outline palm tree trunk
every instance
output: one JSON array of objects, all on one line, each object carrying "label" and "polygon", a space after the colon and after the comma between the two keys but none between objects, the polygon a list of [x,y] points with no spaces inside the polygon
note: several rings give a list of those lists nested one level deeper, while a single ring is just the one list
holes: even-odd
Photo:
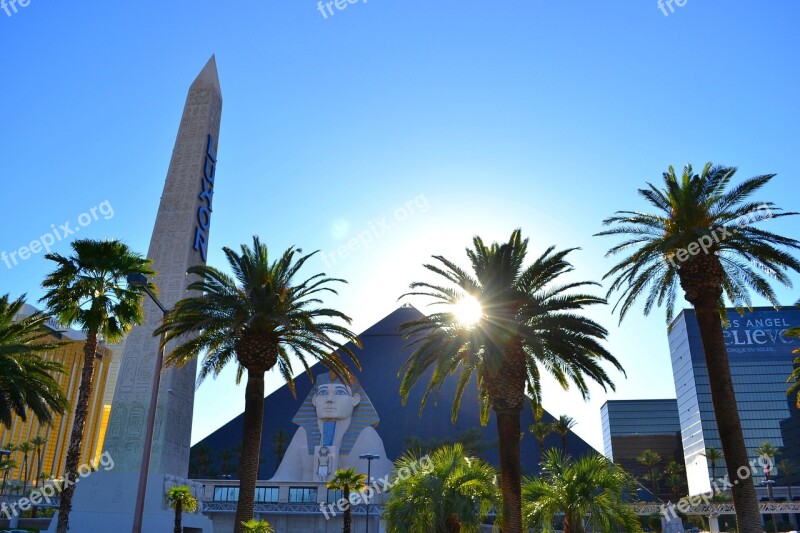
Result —
[{"label": "palm tree trunk", "polygon": [[510,408],[495,409],[496,414],[499,440],[500,470],[500,478],[503,497],[503,508],[502,529],[503,533],[522,533],[521,492],[520,439],[520,409]]},{"label": "palm tree trunk", "polygon": [[37,488],[38,487],[41,481],[42,459],[42,451],[40,447],[37,447],[37,472],[35,481],[36,483]]},{"label": "palm tree trunk", "polygon": [[174,533],[182,533],[182,502],[176,500],[175,505],[175,512],[174,529]]},{"label": "palm tree trunk", "polygon": [[569,513],[565,513],[564,524],[564,533],[572,533],[571,519],[570,518]]},{"label": "palm tree trunk", "polygon": [[718,297],[704,295],[693,301],[699,326],[709,378],[712,400],[729,479],[733,485],[731,489],[737,518],[737,530],[742,533],[762,533],[761,517],[756,493],[751,475],[739,477],[737,473],[739,468],[750,468],[732,381],[726,346],[724,342],[722,324],[719,316]]},{"label": "palm tree trunk", "polygon": [[712,461],[711,469],[712,467],[712,482],[711,486],[712,490],[712,495],[713,497],[716,493],[716,479],[717,481],[716,472],[716,463]]},{"label": "palm tree trunk", "polygon": [[460,533],[461,529],[461,522],[455,514],[453,514],[447,518],[445,526],[445,533]]},{"label": "palm tree trunk", "polygon": [[24,496],[27,489],[27,481],[29,476],[28,469],[28,454],[29,453],[25,452],[23,457],[22,474],[23,490],[22,492]]},{"label": "palm tree trunk", "polygon": [[651,467],[650,474],[651,479],[653,494],[653,496],[657,501],[658,497],[658,489],[657,480],[655,474],[655,469]]},{"label": "palm tree trunk", "polygon": [[[92,380],[98,340],[96,331],[87,332],[87,338],[84,348],[84,360],[74,420],[67,453],[64,471],[64,481],[73,481],[77,477],[86,420],[88,413],[90,398],[92,390]],[[67,533],[69,516],[72,508],[72,501],[76,485],[72,483],[65,483],[61,496],[57,529],[57,533]]]},{"label": "palm tree trunk", "polygon": [[[343,491],[343,498],[347,501],[344,512],[343,519],[343,533],[351,533],[352,527],[352,520],[350,498],[350,491]],[[369,518],[367,516],[367,521]]]},{"label": "palm tree trunk", "polygon": [[263,421],[264,403],[264,370],[248,370],[248,379],[246,388],[242,450],[239,464],[240,486],[240,491],[235,521],[235,533],[242,533],[242,523],[254,518],[255,488],[258,475]]}]

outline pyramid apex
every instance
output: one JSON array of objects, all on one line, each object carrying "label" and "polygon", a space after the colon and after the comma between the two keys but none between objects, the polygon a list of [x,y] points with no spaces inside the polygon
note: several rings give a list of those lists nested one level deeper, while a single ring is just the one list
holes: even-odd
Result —
[{"label": "pyramid apex", "polygon": [[192,86],[201,85],[210,85],[221,95],[221,91],[215,56],[213,53],[212,55],[193,83]]}]

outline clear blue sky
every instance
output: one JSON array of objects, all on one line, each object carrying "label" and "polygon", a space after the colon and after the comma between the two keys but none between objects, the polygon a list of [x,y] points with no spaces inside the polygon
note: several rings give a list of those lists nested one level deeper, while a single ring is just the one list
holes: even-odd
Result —
[{"label": "clear blue sky", "polygon": [[[392,227],[369,245],[334,263],[315,262],[307,273],[323,270],[351,282],[332,303],[351,315],[359,332],[392,310],[409,282],[422,276],[421,263],[433,253],[460,259],[473,234],[499,240],[520,226],[537,253],[551,244],[582,247],[573,257],[579,277],[598,280],[611,264],[602,257],[610,242],[591,237],[613,210],[641,207],[635,190],[673,164],[716,162],[740,167],[740,178],[771,171],[780,174],[764,193],[784,207],[800,210],[798,140],[800,77],[800,42],[795,35],[800,5],[793,0],[717,2],[690,0],[666,18],[655,1],[625,2],[382,0],[355,3],[325,20],[313,0],[222,3],[203,0],[160,2],[31,2],[10,17],[0,10],[0,70],[3,89],[0,116],[3,227],[0,251],[15,250],[104,201],[112,205],[115,215],[83,227],[80,237],[119,237],[137,250],[146,252],[187,88],[213,52],[217,57],[224,100],[209,263],[222,266],[221,245],[238,245],[257,233],[277,252],[291,245],[330,251],[385,217]],[[544,405],[555,414],[569,413],[579,421],[577,433],[600,448],[599,408],[606,398],[658,398],[675,396],[662,311],[646,319],[634,315],[618,328],[608,309],[592,314],[612,331],[609,346],[626,367],[629,379],[614,374],[619,390],[612,397],[595,390],[589,404],[548,384]],[[203,385],[197,394],[194,441],[213,430],[242,410],[244,389],[235,389],[231,372]],[[41,297],[40,282],[50,267],[40,253],[9,269],[0,262],[0,292]],[[770,228],[798,238],[797,222],[772,222]],[[419,207],[402,222],[395,220],[395,211],[416,198]],[[792,304],[800,294],[784,291],[783,302]],[[63,241],[52,249],[67,252]]]}]

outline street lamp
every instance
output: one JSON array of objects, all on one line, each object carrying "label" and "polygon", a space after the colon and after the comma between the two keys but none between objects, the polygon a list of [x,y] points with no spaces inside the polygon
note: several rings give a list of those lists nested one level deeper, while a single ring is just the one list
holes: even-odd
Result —
[{"label": "street lamp", "polygon": [[[165,336],[162,332],[157,356],[145,432],[145,439],[137,492],[137,496],[134,517],[132,533],[141,533],[145,500],[149,470],[157,404],[165,349],[164,344]],[[147,277],[142,274],[138,273],[127,276],[128,284],[142,289],[160,309],[165,317],[169,312],[149,288]]]},{"label": "street lamp", "polygon": [[[367,486],[371,481],[371,464],[372,460],[380,459],[380,456],[375,454],[368,453],[366,454],[362,454],[358,457],[361,459],[366,459],[368,462]],[[366,501],[366,533],[369,533],[370,514],[369,513],[370,507],[369,498]]]}]

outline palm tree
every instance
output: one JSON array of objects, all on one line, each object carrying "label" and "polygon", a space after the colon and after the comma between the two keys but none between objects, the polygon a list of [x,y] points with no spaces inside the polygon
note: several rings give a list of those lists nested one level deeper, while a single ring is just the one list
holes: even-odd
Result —
[{"label": "palm tree", "polygon": [[4,495],[5,493],[7,481],[11,471],[15,469],[18,465],[16,461],[10,457],[0,456],[0,472],[2,472],[2,488],[0,488],[0,495]]},{"label": "palm tree", "polygon": [[348,379],[350,372],[336,351],[347,355],[356,366],[360,367],[351,349],[347,346],[340,348],[333,335],[360,346],[357,336],[346,327],[330,322],[337,319],[349,325],[352,320],[340,311],[313,307],[321,303],[319,296],[327,292],[337,294],[329,285],[343,280],[328,278],[322,273],[300,282],[294,279],[299,270],[314,253],[297,257],[301,250],[289,248],[276,260],[271,262],[266,245],[254,236],[252,249],[242,244],[240,254],[229,248],[223,250],[236,279],[213,267],[197,266],[189,269],[189,274],[200,277],[187,288],[201,295],[180,300],[155,334],[166,334],[166,342],[176,340],[180,342],[167,356],[167,365],[181,366],[205,353],[199,376],[201,380],[210,375],[217,376],[227,364],[233,361],[237,364],[237,384],[246,370],[247,382],[243,430],[243,448],[239,463],[240,493],[235,521],[237,533],[241,531],[242,523],[253,519],[256,481],[258,476],[264,406],[264,374],[276,367],[294,394],[294,384],[291,357],[296,356],[310,376],[309,357],[321,362],[335,373]]},{"label": "palm tree", "polygon": [[[428,270],[444,279],[445,285],[423,282],[412,283],[410,294],[430,297],[447,309],[400,326],[415,349],[403,368],[401,395],[405,403],[412,387],[433,368],[420,410],[431,392],[440,390],[447,377],[459,372],[452,414],[455,421],[462,395],[473,374],[477,374],[482,424],[488,423],[490,408],[494,411],[498,427],[501,482],[503,497],[502,524],[504,533],[519,533],[522,529],[521,509],[520,412],[528,402],[541,407],[541,368],[551,374],[564,389],[573,382],[585,400],[588,395],[587,377],[605,388],[615,388],[600,362],[609,362],[622,372],[621,364],[599,343],[608,335],[603,327],[579,313],[587,307],[606,303],[602,298],[571,291],[594,284],[590,282],[559,282],[561,276],[574,270],[565,258],[573,249],[557,251],[550,247],[528,267],[523,267],[527,253],[528,239],[522,240],[520,230],[515,230],[507,243],[486,246],[479,236],[473,239],[474,249],[466,250],[472,269],[468,272],[442,256],[434,256],[439,265],[424,265]],[[464,322],[458,312],[464,305],[476,301],[481,308],[476,321],[471,324]]]},{"label": "palm tree", "polygon": [[572,418],[566,415],[562,415],[553,422],[553,430],[561,436],[562,446],[562,451],[566,454],[567,435],[576,424],[577,422]]},{"label": "palm tree", "polygon": [[543,466],[548,476],[525,479],[523,490],[523,515],[526,527],[542,531],[552,531],[553,520],[562,513],[564,517],[563,533],[582,533],[586,530],[584,523],[590,524],[592,531],[611,531],[642,532],[640,521],[633,508],[627,505],[635,494],[634,482],[622,469],[598,454],[591,454],[577,460],[572,459],[560,450],[551,449],[546,452]]},{"label": "palm tree", "polygon": [[27,483],[30,476],[30,469],[29,454],[35,450],[34,445],[30,442],[23,442],[18,446],[17,450],[23,454],[23,459],[20,474],[21,481],[23,482],[23,493],[25,493],[27,489]]},{"label": "palm tree", "polygon": [[395,470],[399,472],[405,469],[413,473],[407,477],[398,477],[390,492],[390,498],[385,507],[384,516],[388,533],[471,533],[479,531],[482,523],[492,509],[499,504],[500,495],[496,482],[497,473],[494,468],[483,460],[468,456],[463,446],[459,443],[452,445],[447,445],[432,452],[429,457],[429,467],[419,471],[420,457],[407,454],[395,462]]},{"label": "palm tree", "polygon": [[342,492],[342,499],[346,501],[345,507],[343,513],[343,533],[351,533],[352,525],[350,497],[351,493],[361,491],[366,485],[366,475],[358,473],[353,467],[348,469],[341,469],[337,470],[331,480],[327,481],[327,488],[333,490]]},{"label": "palm tree", "polygon": [[47,444],[47,439],[38,435],[30,441],[34,448],[36,454],[36,458],[37,472],[35,480],[36,480],[36,485],[39,486],[39,480],[41,477],[42,470],[43,452],[43,447]]},{"label": "palm tree", "polygon": [[[796,401],[796,405],[800,410],[800,357],[797,357],[794,361],[795,368],[792,374],[786,382],[794,382],[791,386],[788,392],[790,394],[795,391],[797,391]],[[800,338],[800,327],[796,327],[786,331],[784,335],[793,337]],[[800,355],[800,347],[792,352]],[[795,305],[800,307],[800,300]]]},{"label": "palm tree", "polygon": [[220,460],[220,465],[223,475],[230,475],[233,471],[233,465],[234,451],[231,449],[226,449],[221,452],[219,456]]},{"label": "palm tree", "polygon": [[777,468],[778,472],[784,476],[786,480],[786,484],[788,492],[788,501],[793,501],[793,497],[791,488],[792,476],[797,470],[795,462],[790,459],[785,458],[777,461]]},{"label": "palm tree", "polygon": [[[768,497],[769,501],[773,501],[773,490],[772,486],[774,482],[770,477],[775,458],[779,453],[779,449],[769,442],[765,441],[757,448],[756,452],[760,458],[766,458],[768,461],[764,468],[765,478],[765,484],[767,485]],[[773,532],[778,533],[778,527],[775,515],[771,515],[770,520],[772,524]]]},{"label": "palm tree", "polygon": [[709,461],[711,465],[712,475],[712,495],[716,494],[717,487],[716,482],[717,481],[716,472],[717,462],[722,460],[723,456],[722,451],[715,447],[711,446],[706,449],[705,453],[701,453],[700,455],[705,457]]},{"label": "palm tree", "polygon": [[[142,324],[143,318],[142,299],[143,287],[127,284],[127,276],[135,274],[152,275],[153,271],[149,267],[150,261],[131,251],[126,245],[119,241],[76,240],[71,245],[74,254],[68,257],[52,253],[45,255],[47,259],[56,263],[56,269],[48,275],[43,283],[46,292],[41,301],[45,302],[50,312],[64,325],[78,328],[85,332],[84,356],[77,402],[64,468],[64,479],[75,480],[77,475],[93,383],[93,376],[99,339],[112,343],[122,339],[134,325]],[[76,484],[66,484],[61,494],[57,533],[66,533]]]},{"label": "palm tree", "polygon": [[666,475],[666,484],[670,487],[672,495],[677,498],[683,490],[686,484],[685,470],[684,466],[673,460],[665,467],[664,471]]},{"label": "palm tree", "polygon": [[190,464],[195,468],[195,477],[199,479],[204,479],[209,478],[207,474],[210,460],[214,451],[207,443],[199,443],[191,449],[190,458]]},{"label": "palm tree", "polygon": [[756,450],[756,452],[760,458],[766,458],[768,462],[764,468],[764,472],[767,483],[769,499],[771,502],[773,498],[772,484],[770,476],[772,470],[771,466],[775,463],[774,458],[780,453],[777,447],[765,440]]},{"label": "palm tree", "polygon": [[539,443],[540,462],[544,457],[545,448],[544,441],[554,430],[553,423],[546,423],[540,420],[529,426],[529,430]]},{"label": "palm tree", "polygon": [[167,498],[169,507],[175,511],[174,526],[174,533],[183,533],[182,522],[182,516],[183,512],[193,513],[197,510],[198,504],[198,500],[192,496],[189,486],[175,486],[168,491]]},{"label": "palm tree", "polygon": [[276,456],[278,466],[280,465],[287,450],[289,440],[289,436],[283,429],[279,429],[272,435],[272,449]]},{"label": "palm tree", "polygon": [[645,476],[651,483],[652,494],[654,498],[658,498],[658,480],[660,477],[657,466],[661,463],[662,459],[658,453],[646,448],[635,460],[646,467],[649,473]]},{"label": "palm tree", "polygon": [[11,302],[8,294],[0,296],[0,423],[10,429],[14,414],[23,421],[27,420],[28,409],[42,423],[49,423],[52,419],[53,413],[63,414],[69,404],[54,375],[65,372],[61,364],[45,359],[37,354],[57,347],[61,344],[43,340],[52,333],[45,325],[48,318],[44,313],[36,312],[19,320],[15,320],[25,304],[24,296]]},{"label": "palm tree", "polygon": [[[663,189],[651,184],[638,192],[658,211],[654,214],[637,211],[620,211],[603,222],[614,227],[598,235],[622,235],[627,239],[609,250],[608,255],[624,253],[625,257],[606,274],[606,278],[614,278],[609,293],[620,291],[618,303],[621,321],[639,297],[645,297],[644,314],[648,315],[654,306],[667,305],[667,322],[671,324],[680,283],[685,298],[694,308],[703,345],[715,415],[730,479],[737,479],[737,469],[749,463],[738,411],[732,408],[736,403],[722,326],[727,323],[726,298],[742,311],[751,306],[750,289],[777,307],[777,297],[771,287],[770,279],[788,287],[791,283],[786,271],[800,272],[800,262],[783,248],[793,250],[800,248],[799,241],[754,227],[759,220],[794,215],[785,212],[770,202],[758,203],[750,200],[751,195],[769,182],[775,175],[756,176],[728,190],[737,169],[717,166],[708,163],[700,175],[694,174],[690,164],[679,178],[672,167],[665,173]],[[760,531],[762,521],[752,477],[740,480],[732,489],[739,531]]]},{"label": "palm tree", "polygon": [[267,521],[263,520],[256,521],[254,518],[250,520],[242,523],[242,533],[274,533],[274,529]]}]

